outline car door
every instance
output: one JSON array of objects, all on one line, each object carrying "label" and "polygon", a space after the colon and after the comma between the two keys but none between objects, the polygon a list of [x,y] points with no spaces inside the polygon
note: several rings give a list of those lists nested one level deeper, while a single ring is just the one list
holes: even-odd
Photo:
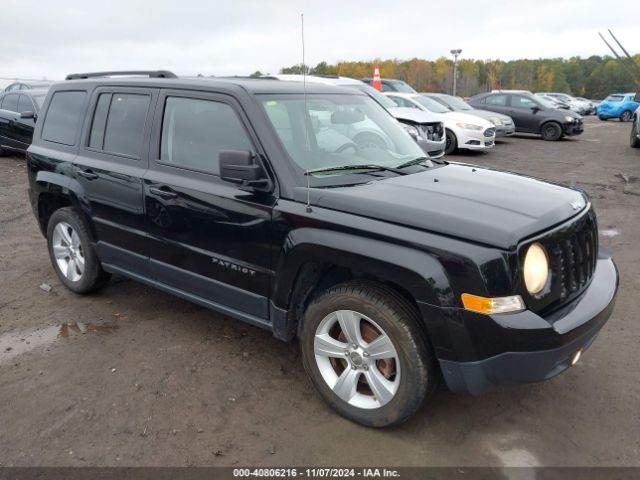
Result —
[{"label": "car door", "polygon": [[151,147],[150,167],[144,178],[144,187],[147,227],[152,241],[150,252],[151,264],[158,282],[173,289],[177,293],[256,324],[265,324],[268,314],[268,293],[272,274],[271,267],[270,226],[272,211],[276,198],[273,194],[257,192],[222,180],[219,175],[218,155],[221,150],[250,150],[260,156],[261,150],[247,119],[239,105],[233,98],[223,95],[166,90],[161,93],[155,118]]},{"label": "car door", "polygon": [[0,114],[0,145],[6,147],[13,149],[23,149],[21,143],[16,140],[16,122],[19,117],[18,110],[19,93],[10,93],[3,96],[1,107],[2,111]]},{"label": "car door", "polygon": [[540,115],[539,114],[542,107],[532,99],[526,96],[516,94],[510,95],[510,102],[509,109],[507,114],[513,118],[517,131],[538,133],[539,131]]},{"label": "car door", "polygon": [[[18,114],[13,125],[15,139],[20,145],[21,149],[26,150],[32,141],[36,121],[35,116],[36,108],[28,94],[20,94],[18,101],[18,106],[17,110]],[[26,112],[33,112],[34,116],[29,118],[21,118],[20,114],[25,113]]]},{"label": "car door", "polygon": [[102,261],[114,269],[148,278],[150,274],[146,233],[144,229],[145,220],[142,178],[148,167],[148,142],[158,90],[147,88],[119,88],[98,88],[92,94],[83,137],[84,141],[74,162],[74,176],[84,189],[97,240],[96,247]]}]

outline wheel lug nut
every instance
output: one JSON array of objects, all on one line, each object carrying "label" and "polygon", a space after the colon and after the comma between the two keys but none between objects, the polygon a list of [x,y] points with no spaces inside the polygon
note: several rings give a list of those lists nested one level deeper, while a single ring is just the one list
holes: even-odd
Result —
[{"label": "wheel lug nut", "polygon": [[368,365],[364,364],[363,366],[364,370],[368,370],[369,369]]},{"label": "wheel lug nut", "polygon": [[364,357],[368,357],[369,356],[368,352],[364,351],[363,354]]},{"label": "wheel lug nut", "polygon": [[352,348],[355,349],[359,348],[358,347],[358,345],[354,343],[353,345],[352,343]]},{"label": "wheel lug nut", "polygon": [[349,352],[347,349],[344,353],[345,356],[349,356]]},{"label": "wheel lug nut", "polygon": [[354,365],[352,365],[351,368],[352,370],[356,370],[358,368]]}]

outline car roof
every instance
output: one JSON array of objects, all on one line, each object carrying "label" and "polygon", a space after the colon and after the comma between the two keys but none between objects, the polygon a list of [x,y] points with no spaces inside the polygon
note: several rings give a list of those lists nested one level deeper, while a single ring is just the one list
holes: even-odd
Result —
[{"label": "car roof", "polygon": [[24,94],[34,96],[45,94],[48,92],[49,88],[37,88],[35,89],[22,90],[6,91],[0,91],[0,95],[19,95]]},{"label": "car roof", "polygon": [[163,78],[129,77],[123,78],[96,77],[88,79],[68,80],[56,85],[55,89],[66,89],[73,86],[121,86],[159,88],[177,88],[210,91],[215,91],[220,89],[229,90],[241,89],[251,94],[301,94],[305,93],[312,94],[354,94],[353,89],[347,90],[329,85],[309,82],[305,88],[303,83],[298,81],[278,81],[272,78],[225,77]]},{"label": "car roof", "polygon": [[399,96],[407,98],[413,98],[422,95],[419,93],[402,92],[398,92],[392,91],[394,92],[383,92],[384,94],[391,95]]},{"label": "car roof", "polygon": [[284,81],[292,81],[301,82],[305,80],[309,82],[319,83],[336,86],[347,85],[367,85],[366,83],[349,77],[333,76],[312,75],[290,74],[278,74],[271,77]]}]

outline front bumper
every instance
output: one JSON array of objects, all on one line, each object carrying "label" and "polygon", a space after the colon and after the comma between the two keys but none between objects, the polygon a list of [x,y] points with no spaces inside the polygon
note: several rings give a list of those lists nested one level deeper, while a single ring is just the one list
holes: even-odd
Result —
[{"label": "front bumper", "polygon": [[424,152],[428,154],[432,158],[436,159],[442,157],[444,154],[446,143],[444,135],[443,135],[441,140],[430,140],[423,137],[418,139],[418,144]]},{"label": "front bumper", "polygon": [[458,148],[462,149],[477,150],[485,150],[493,148],[495,145],[495,139],[496,137],[494,128],[487,130],[493,130],[489,136],[485,135],[485,131],[465,130],[461,129],[455,132],[458,143]]},{"label": "front bumper", "polygon": [[[455,392],[477,394],[484,392],[493,385],[542,381],[554,377],[569,368],[576,353],[587,349],[610,316],[614,306],[618,285],[618,272],[611,258],[601,254],[597,262],[596,269],[590,285],[578,299],[546,318],[527,310],[519,313],[487,316],[458,309],[457,321],[450,327],[457,330],[454,345],[464,348],[464,355],[469,356],[469,349],[475,350],[472,355],[483,358],[471,361],[457,361],[439,358],[442,372],[449,389]],[[462,324],[466,330],[466,334],[461,336]],[[491,352],[491,356],[483,357],[487,352]]]},{"label": "front bumper", "polygon": [[584,131],[584,125],[582,121],[578,122],[568,123],[564,123],[563,128],[564,134],[569,136],[574,135],[579,135],[583,133]]},{"label": "front bumper", "polygon": [[495,138],[501,138],[513,135],[515,134],[515,126],[516,125],[512,124],[508,125],[496,126]]}]

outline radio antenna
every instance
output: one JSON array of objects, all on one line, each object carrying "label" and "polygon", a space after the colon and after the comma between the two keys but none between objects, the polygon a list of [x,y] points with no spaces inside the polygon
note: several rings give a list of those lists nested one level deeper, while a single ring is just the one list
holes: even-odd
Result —
[{"label": "radio antenna", "polygon": [[[308,113],[307,101],[306,78],[305,48],[304,27],[304,13],[301,13],[301,32],[302,54],[302,64],[303,86],[304,110],[303,116],[306,148],[308,153],[310,154],[310,143],[308,125],[307,117]],[[312,210],[310,203],[310,175],[308,169],[305,174],[307,185],[307,199],[306,212],[310,213]]]}]

